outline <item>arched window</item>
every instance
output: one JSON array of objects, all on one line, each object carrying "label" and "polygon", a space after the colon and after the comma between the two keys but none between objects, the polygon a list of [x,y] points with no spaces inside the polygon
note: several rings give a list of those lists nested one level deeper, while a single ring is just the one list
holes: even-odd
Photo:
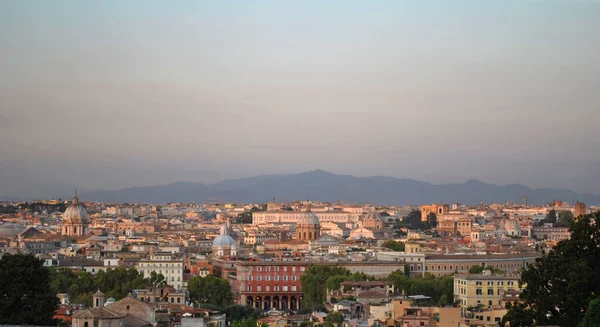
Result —
[{"label": "arched window", "polygon": [[77,227],[74,227],[74,234],[78,233],[77,232]]},{"label": "arched window", "polygon": [[88,323],[87,320],[84,324],[84,327],[88,327]]}]

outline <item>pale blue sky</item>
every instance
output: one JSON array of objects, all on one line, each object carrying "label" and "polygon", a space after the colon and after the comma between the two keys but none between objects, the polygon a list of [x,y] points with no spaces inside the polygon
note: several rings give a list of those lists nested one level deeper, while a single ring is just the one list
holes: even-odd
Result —
[{"label": "pale blue sky", "polygon": [[566,187],[600,194],[600,137],[597,126],[600,119],[600,3],[596,1],[446,1],[1,1],[0,8],[0,135],[2,143],[0,196],[25,183],[59,182],[84,188],[116,188],[133,185],[150,185],[178,180],[211,182],[219,179],[269,173],[292,173],[318,168],[360,176],[377,175],[412,178],[438,183],[464,181],[470,177],[501,184],[518,182],[535,187]]}]

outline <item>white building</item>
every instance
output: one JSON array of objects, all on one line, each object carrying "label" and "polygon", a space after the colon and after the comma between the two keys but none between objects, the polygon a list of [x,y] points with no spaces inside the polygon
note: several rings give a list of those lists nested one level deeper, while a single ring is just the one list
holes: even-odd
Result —
[{"label": "white building", "polygon": [[150,256],[150,259],[143,259],[139,261],[136,267],[139,272],[143,273],[145,278],[149,278],[152,272],[158,274],[162,274],[165,278],[167,284],[177,289],[181,289],[183,284],[183,279],[184,261],[181,259],[174,259],[172,254],[169,252],[158,252]]}]

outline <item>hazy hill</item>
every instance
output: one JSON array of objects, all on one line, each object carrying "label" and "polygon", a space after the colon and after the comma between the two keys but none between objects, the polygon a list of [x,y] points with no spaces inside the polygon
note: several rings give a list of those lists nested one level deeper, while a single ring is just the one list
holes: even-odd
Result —
[{"label": "hazy hill", "polygon": [[83,201],[93,201],[157,203],[176,202],[194,202],[198,203],[228,201],[244,203],[270,202],[274,195],[281,201],[308,199],[333,202],[339,200],[346,203],[371,203],[393,205],[422,204],[443,202],[447,203],[458,202],[463,204],[494,203],[510,201],[521,203],[526,195],[530,204],[542,204],[557,199],[570,202],[583,201],[589,204],[600,204],[600,196],[591,194],[583,194],[564,189],[532,189],[519,184],[502,186],[487,184],[473,179],[461,184],[450,184],[436,185],[415,180],[376,176],[372,177],[358,177],[347,175],[340,175],[320,170],[315,170],[305,173],[281,175],[268,175],[249,178],[227,180],[209,185],[200,183],[178,182],[148,187],[134,187],[111,191],[99,191],[80,194]]}]

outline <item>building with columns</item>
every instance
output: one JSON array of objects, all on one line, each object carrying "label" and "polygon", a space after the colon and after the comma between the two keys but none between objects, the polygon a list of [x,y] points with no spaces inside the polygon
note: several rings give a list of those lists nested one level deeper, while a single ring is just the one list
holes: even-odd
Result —
[{"label": "building with columns", "polygon": [[65,211],[63,215],[63,219],[61,231],[61,235],[71,236],[75,236],[75,237],[84,235],[88,233],[88,218],[87,213],[84,207],[80,205],[79,200],[75,192],[72,203]]},{"label": "building with columns", "polygon": [[309,210],[309,211],[300,216],[296,224],[296,240],[310,241],[314,241],[320,237],[320,224],[319,219],[316,214]]},{"label": "building with columns", "polygon": [[404,262],[375,261],[323,262],[317,262],[306,260],[291,260],[287,261],[230,261],[214,262],[215,266],[235,267],[235,272],[226,268],[222,270],[221,278],[225,278],[230,281],[237,304],[246,305],[265,310],[275,309],[282,310],[295,310],[302,309],[303,294],[301,290],[301,275],[312,265],[320,265],[345,267],[353,273],[360,272],[380,278],[385,277],[397,270],[404,271]]}]

